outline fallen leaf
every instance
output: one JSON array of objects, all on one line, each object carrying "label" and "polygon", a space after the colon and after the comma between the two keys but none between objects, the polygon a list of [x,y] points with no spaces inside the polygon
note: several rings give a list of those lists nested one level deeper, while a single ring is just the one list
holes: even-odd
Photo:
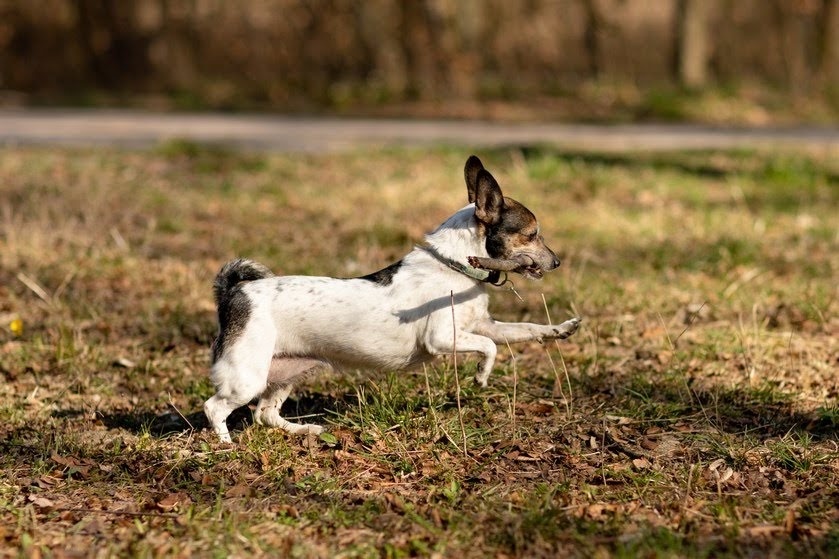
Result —
[{"label": "fallen leaf", "polygon": [[236,498],[249,497],[251,493],[251,489],[248,485],[240,483],[228,489],[225,493],[225,497],[232,498]]},{"label": "fallen leaf", "polygon": [[525,415],[529,414],[539,416],[544,416],[552,414],[556,411],[556,407],[551,403],[540,402],[536,402],[525,406],[523,405],[520,406]]},{"label": "fallen leaf", "polygon": [[656,440],[645,437],[645,438],[641,439],[640,444],[641,447],[648,450],[653,450],[658,447],[660,443]]},{"label": "fallen leaf", "polygon": [[157,502],[156,506],[162,510],[166,511],[170,511],[187,504],[191,503],[192,501],[186,493],[180,492],[172,493],[164,497],[164,498]]},{"label": "fallen leaf", "polygon": [[49,499],[35,495],[30,495],[27,499],[31,502],[37,507],[47,509],[51,509],[55,507],[55,502]]},{"label": "fallen leaf", "polygon": [[645,458],[638,458],[631,461],[633,466],[638,469],[649,469],[652,465],[650,461]]},{"label": "fallen leaf", "polygon": [[37,485],[42,488],[50,488],[62,483],[63,479],[55,476],[47,475],[42,475],[36,482]]},{"label": "fallen leaf", "polygon": [[709,464],[708,469],[710,471],[714,472],[720,468],[724,463],[725,465],[725,460],[723,459],[717,459]]},{"label": "fallen leaf", "polygon": [[67,467],[77,466],[77,461],[72,457],[64,457],[57,454],[56,452],[51,455],[51,459],[58,464]]}]

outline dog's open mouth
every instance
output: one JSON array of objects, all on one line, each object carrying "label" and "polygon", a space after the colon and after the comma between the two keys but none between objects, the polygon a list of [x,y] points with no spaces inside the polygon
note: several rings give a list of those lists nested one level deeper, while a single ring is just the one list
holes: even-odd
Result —
[{"label": "dog's open mouth", "polygon": [[514,271],[530,279],[541,279],[544,275],[544,271],[540,265],[531,257],[525,254],[517,255],[516,260],[520,262],[520,266]]},{"label": "dog's open mouth", "polygon": [[533,264],[520,268],[518,271],[520,274],[530,279],[540,279],[544,276],[544,272],[542,268],[534,263]]}]

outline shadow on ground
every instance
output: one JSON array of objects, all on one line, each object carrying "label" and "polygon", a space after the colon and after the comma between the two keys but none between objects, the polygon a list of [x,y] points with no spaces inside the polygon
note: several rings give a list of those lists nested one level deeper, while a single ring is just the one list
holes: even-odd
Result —
[{"label": "shadow on ground", "polygon": [[[203,410],[196,411],[184,414],[173,408],[163,413],[158,413],[150,411],[102,413],[101,422],[109,429],[122,429],[135,434],[148,433],[155,437],[162,438],[182,433],[207,429],[209,425]],[[323,423],[322,417],[333,411],[345,409],[350,405],[357,405],[356,395],[352,394],[336,397],[329,395],[305,394],[295,398],[289,398],[282,407],[283,417],[291,421]],[[235,409],[227,419],[228,426],[233,433],[243,430],[254,423],[253,404]]]}]

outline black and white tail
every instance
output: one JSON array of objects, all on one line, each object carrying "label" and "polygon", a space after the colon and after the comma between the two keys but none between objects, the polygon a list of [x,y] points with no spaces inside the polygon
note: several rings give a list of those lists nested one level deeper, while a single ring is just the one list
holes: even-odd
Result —
[{"label": "black and white tail", "polygon": [[216,306],[220,309],[227,307],[231,291],[235,286],[242,282],[254,281],[275,276],[273,272],[265,266],[252,260],[244,259],[237,259],[226,263],[221,269],[214,280],[213,286],[213,290]]}]

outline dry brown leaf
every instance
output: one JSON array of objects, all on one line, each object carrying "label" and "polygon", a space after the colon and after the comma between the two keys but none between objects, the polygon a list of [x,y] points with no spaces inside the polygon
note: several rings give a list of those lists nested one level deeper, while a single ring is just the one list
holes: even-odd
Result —
[{"label": "dry brown leaf", "polygon": [[645,458],[638,458],[632,460],[633,466],[638,469],[648,469],[652,467],[651,462]]},{"label": "dry brown leaf", "polygon": [[29,495],[28,500],[38,507],[44,509],[50,509],[55,508],[56,504],[55,502],[47,498],[35,495]]},{"label": "dry brown leaf", "polygon": [[171,493],[166,496],[157,502],[155,506],[164,511],[171,511],[188,504],[192,503],[191,499],[185,492],[177,492],[175,493]]},{"label": "dry brown leaf", "polygon": [[656,440],[647,437],[640,439],[640,446],[645,449],[650,450],[654,450],[658,447],[660,443]]},{"label": "dry brown leaf", "polygon": [[228,489],[225,493],[225,497],[230,498],[236,498],[249,497],[251,493],[251,489],[247,484],[239,483]]}]

